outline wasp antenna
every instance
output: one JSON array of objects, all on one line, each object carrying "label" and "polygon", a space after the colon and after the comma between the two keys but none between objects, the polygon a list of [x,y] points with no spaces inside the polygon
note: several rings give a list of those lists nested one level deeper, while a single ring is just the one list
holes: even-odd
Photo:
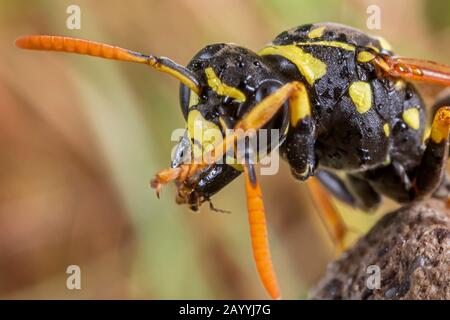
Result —
[{"label": "wasp antenna", "polygon": [[167,58],[163,57],[157,57],[143,54],[119,47],[93,41],[75,38],[59,36],[39,35],[31,35],[18,38],[15,42],[16,47],[23,49],[74,53],[116,60],[147,64],[159,71],[167,73],[173,76],[187,86],[196,93],[200,92],[199,82],[191,71]]}]

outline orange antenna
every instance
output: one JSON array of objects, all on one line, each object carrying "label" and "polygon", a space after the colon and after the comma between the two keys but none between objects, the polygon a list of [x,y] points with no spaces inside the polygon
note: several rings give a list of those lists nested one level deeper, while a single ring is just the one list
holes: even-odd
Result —
[{"label": "orange antenna", "polygon": [[19,48],[32,50],[55,51],[81,54],[109,59],[139,63],[145,64],[149,65],[159,71],[167,73],[173,76],[192,90],[197,93],[200,91],[199,82],[191,71],[167,58],[163,57],[157,57],[150,55],[145,55],[137,52],[122,48],[92,41],[68,37],[59,36],[37,35],[30,35],[18,38],[14,44]]},{"label": "orange antenna", "polygon": [[244,169],[245,182],[247,198],[248,214],[251,238],[254,260],[261,280],[266,290],[273,299],[281,299],[281,296],[276,276],[271,258],[268,238],[268,234],[265,216],[265,211],[262,197],[262,193],[255,173],[253,165],[245,164]]}]

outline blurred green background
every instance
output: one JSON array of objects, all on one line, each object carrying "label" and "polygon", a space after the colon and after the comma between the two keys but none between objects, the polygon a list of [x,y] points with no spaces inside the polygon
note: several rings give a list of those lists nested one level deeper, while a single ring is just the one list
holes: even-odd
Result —
[{"label": "blurred green background", "polygon": [[[170,165],[170,152],[174,145],[170,140],[171,130],[185,126],[178,104],[178,83],[173,79],[143,66],[72,55],[22,51],[13,47],[14,39],[23,34],[57,34],[96,40],[155,55],[165,55],[185,65],[198,50],[209,43],[232,42],[257,50],[284,30],[305,23],[329,21],[344,23],[387,38],[399,54],[437,60],[450,64],[450,18],[449,1],[402,0],[386,1],[213,0],[129,1],[110,0],[88,1],[1,1],[0,6],[0,171],[0,298],[103,298],[188,299],[267,298],[255,270],[251,254],[242,176],[213,198],[216,207],[232,210],[232,214],[213,213],[205,206],[198,215],[174,204],[174,186],[166,187],[159,201],[147,184],[155,172]],[[305,298],[309,289],[319,278],[334,255],[334,249],[303,185],[292,179],[284,162],[278,175],[262,177],[271,241],[272,254],[284,297],[290,299]],[[386,207],[373,214],[357,212],[340,205],[347,222],[353,231],[349,238],[349,244],[375,222]],[[65,269],[72,264],[80,265],[82,274],[82,290],[67,290]],[[66,29],[66,7],[75,3],[81,7],[81,30]],[[381,9],[381,30],[366,30],[367,6],[377,4]]]}]

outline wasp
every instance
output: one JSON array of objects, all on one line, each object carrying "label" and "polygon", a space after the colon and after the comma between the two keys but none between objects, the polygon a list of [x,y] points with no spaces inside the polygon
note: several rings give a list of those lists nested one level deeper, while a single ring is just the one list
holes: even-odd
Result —
[{"label": "wasp", "polygon": [[[387,41],[380,37],[373,37],[351,27],[332,23],[318,23],[303,25],[281,33],[270,43],[257,52],[235,45],[222,43],[209,45],[199,51],[185,68],[167,58],[148,55],[117,47],[85,40],[56,36],[31,35],[19,38],[15,46],[25,49],[61,51],[145,64],[157,70],[171,75],[180,81],[180,105],[187,124],[187,132],[178,145],[170,168],[160,171],[150,183],[159,195],[162,185],[175,180],[177,187],[177,202],[185,204],[195,210],[243,172],[244,176],[253,255],[261,281],[271,297],[278,300],[281,296],[270,254],[263,199],[254,164],[247,161],[245,152],[240,165],[231,165],[221,161],[240,139],[237,134],[223,135],[226,129],[252,130],[275,129],[281,131],[277,143],[280,155],[289,163],[294,178],[308,182],[313,197],[322,211],[331,233],[337,244],[341,243],[346,229],[326,194],[326,190],[340,200],[355,207],[369,210],[377,207],[385,196],[399,203],[408,203],[436,194],[446,184],[445,167],[449,152],[450,98],[439,103],[428,113],[423,100],[413,82],[419,81],[450,86],[450,67],[430,61],[396,56]],[[193,129],[198,121],[202,127],[219,129],[224,137],[204,161],[187,163],[183,157],[194,148],[203,148],[203,142],[194,139]],[[255,152],[248,146],[246,153]]]}]

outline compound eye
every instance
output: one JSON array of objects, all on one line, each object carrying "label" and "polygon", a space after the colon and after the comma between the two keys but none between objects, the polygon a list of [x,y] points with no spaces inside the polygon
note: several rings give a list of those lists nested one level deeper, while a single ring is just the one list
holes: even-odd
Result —
[{"label": "compound eye", "polygon": [[[283,106],[277,113],[263,128],[268,129],[278,129],[280,136],[280,142],[284,140],[286,131],[289,124],[289,107],[288,102],[285,102]],[[255,96],[255,104],[259,104],[262,100],[282,87],[282,83],[278,81],[274,80],[267,80],[260,85],[256,91]]]},{"label": "compound eye", "polygon": [[[261,102],[265,98],[271,94],[277,91],[282,85],[279,81],[273,80],[267,80],[260,85],[256,91],[255,96],[255,103],[257,104]],[[275,128],[284,130],[287,124],[288,112],[289,109],[288,102],[286,102],[281,109],[264,127],[270,129]]]},{"label": "compound eye", "polygon": [[277,81],[273,80],[267,80],[260,84],[260,85],[257,89],[255,95],[255,102],[257,103],[261,102],[264,98],[273,93],[281,87],[281,83]]},{"label": "compound eye", "polygon": [[242,117],[257,104],[263,100],[266,97],[273,93],[283,85],[279,82],[274,80],[266,80],[260,84],[254,93],[253,99],[249,99],[244,103],[240,104],[236,112],[236,119],[240,119]]}]

